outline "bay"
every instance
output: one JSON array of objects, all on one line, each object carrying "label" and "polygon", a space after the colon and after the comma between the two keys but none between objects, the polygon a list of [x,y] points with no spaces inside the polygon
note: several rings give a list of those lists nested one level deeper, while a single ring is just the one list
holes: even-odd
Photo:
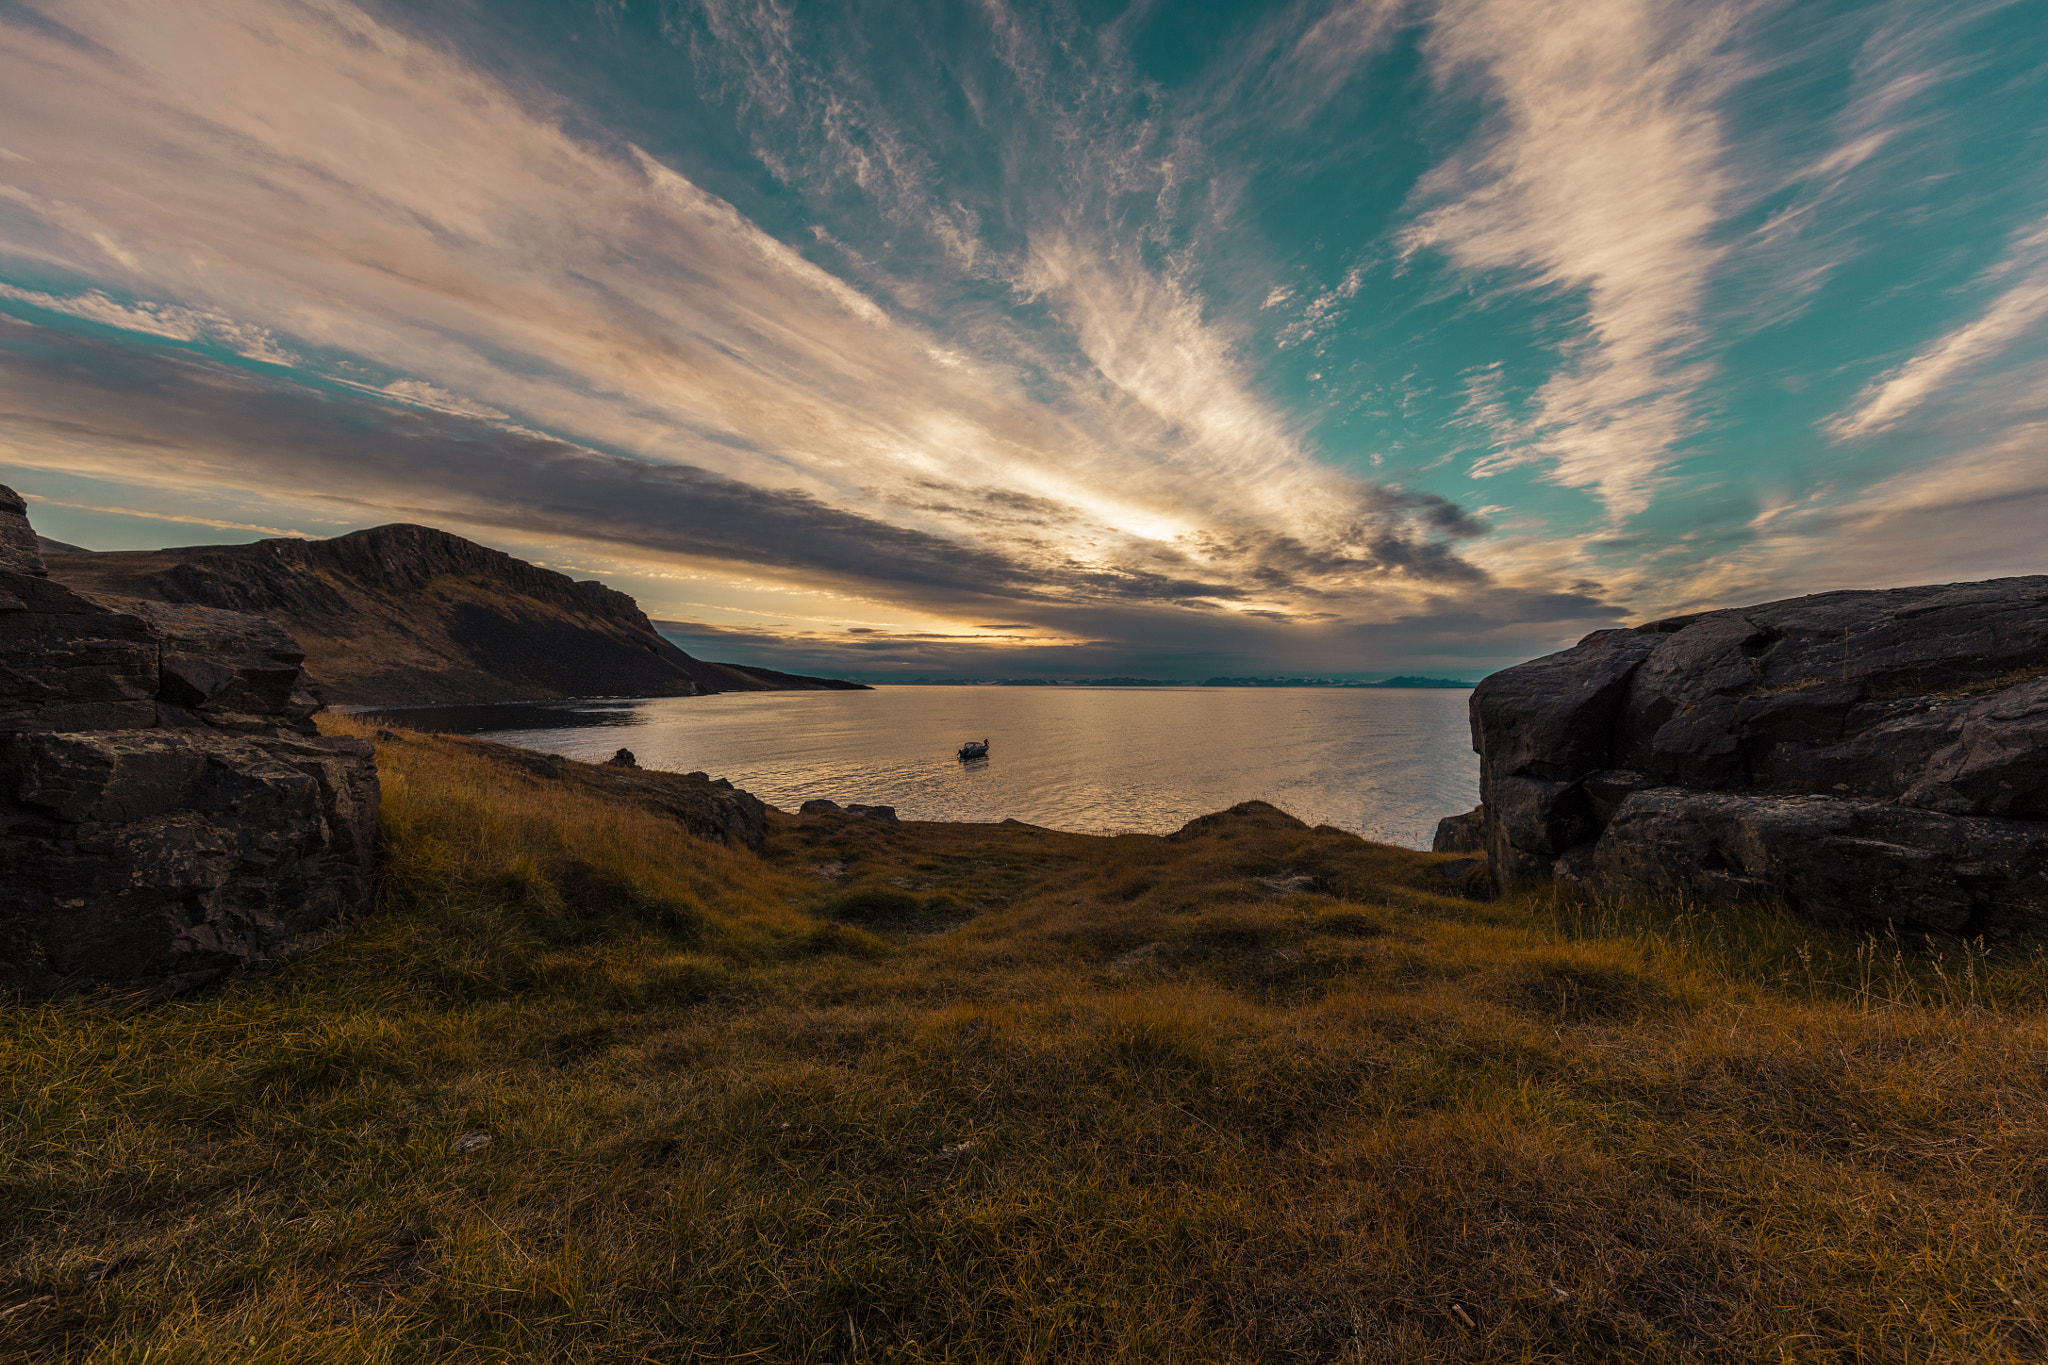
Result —
[{"label": "bay", "polygon": [[[858,692],[729,693],[695,698],[609,699],[494,707],[426,708],[386,713],[397,722],[422,728],[455,730],[584,761],[602,761],[624,746],[643,767],[718,775],[787,811],[812,798],[895,806],[902,819],[989,822],[1010,818],[1076,833],[1171,832],[1190,819],[1251,799],[1264,800],[1311,824],[1330,824],[1381,842],[1426,849],[1440,817],[1470,809],[1477,801],[1477,759],[1470,749],[1465,689],[1169,688],[913,686]],[[992,744],[989,759],[962,763],[955,755],[961,742],[984,738]]]}]

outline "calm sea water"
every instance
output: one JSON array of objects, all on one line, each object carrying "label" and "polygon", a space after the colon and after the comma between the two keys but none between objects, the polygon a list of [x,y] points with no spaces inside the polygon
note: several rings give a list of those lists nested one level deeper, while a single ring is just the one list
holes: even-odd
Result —
[{"label": "calm sea water", "polygon": [[[1467,690],[917,687],[855,692],[730,693],[707,697],[584,701],[510,707],[433,708],[392,714],[406,724],[474,733],[523,747],[595,762],[628,747],[644,768],[708,771],[787,811],[814,797],[894,806],[904,819],[986,822],[1008,818],[1076,832],[1170,832],[1190,819],[1250,799],[1266,800],[1311,824],[1331,824],[1383,842],[1427,849],[1436,821],[1477,803],[1477,761],[1468,744]],[[962,741],[987,737],[992,745],[988,760],[962,763],[954,755]]]}]

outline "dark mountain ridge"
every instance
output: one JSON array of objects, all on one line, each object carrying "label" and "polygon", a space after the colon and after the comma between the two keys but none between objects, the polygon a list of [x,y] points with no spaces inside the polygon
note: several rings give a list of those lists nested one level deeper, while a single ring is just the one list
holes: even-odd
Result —
[{"label": "dark mountain ridge", "polygon": [[262,614],[292,632],[306,652],[307,664],[332,704],[385,706],[557,699],[586,696],[675,696],[729,691],[856,688],[861,685],[697,660],[659,635],[632,597],[595,581],[579,581],[433,527],[393,523],[326,540],[281,539],[147,551],[47,553],[49,576],[80,592]]}]

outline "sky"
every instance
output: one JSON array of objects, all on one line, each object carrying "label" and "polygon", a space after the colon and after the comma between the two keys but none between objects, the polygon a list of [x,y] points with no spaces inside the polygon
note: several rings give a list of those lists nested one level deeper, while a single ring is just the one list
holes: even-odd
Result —
[{"label": "sky", "polygon": [[2048,573],[2048,26],[2039,1],[1295,0],[1265,4],[687,0],[0,0],[0,471],[45,535],[105,551],[338,533],[390,522],[429,523],[631,594],[696,654],[857,677],[1483,674],[1613,625],[1812,592]]}]

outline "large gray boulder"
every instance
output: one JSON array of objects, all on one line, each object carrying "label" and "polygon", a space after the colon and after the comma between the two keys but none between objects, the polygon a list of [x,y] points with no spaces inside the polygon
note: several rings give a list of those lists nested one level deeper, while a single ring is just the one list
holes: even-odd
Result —
[{"label": "large gray boulder", "polygon": [[373,752],[366,743],[320,737],[309,719],[321,704],[289,635],[268,621],[234,612],[105,598],[75,592],[48,580],[20,497],[0,486],[0,996],[106,985],[169,994],[211,980],[238,963],[275,959],[344,925],[368,906],[378,791]]},{"label": "large gray boulder", "polygon": [[1503,886],[1558,878],[1597,894],[1683,896],[1709,902],[1743,896],[1775,898],[1827,920],[1971,933],[2048,928],[2041,869],[2048,828],[2048,575],[1974,583],[1826,594],[1594,633],[1573,648],[1497,674],[1476,687],[1471,704],[1474,745],[1481,758],[1481,808],[1446,822],[1438,843],[1447,851],[1476,837]]}]

